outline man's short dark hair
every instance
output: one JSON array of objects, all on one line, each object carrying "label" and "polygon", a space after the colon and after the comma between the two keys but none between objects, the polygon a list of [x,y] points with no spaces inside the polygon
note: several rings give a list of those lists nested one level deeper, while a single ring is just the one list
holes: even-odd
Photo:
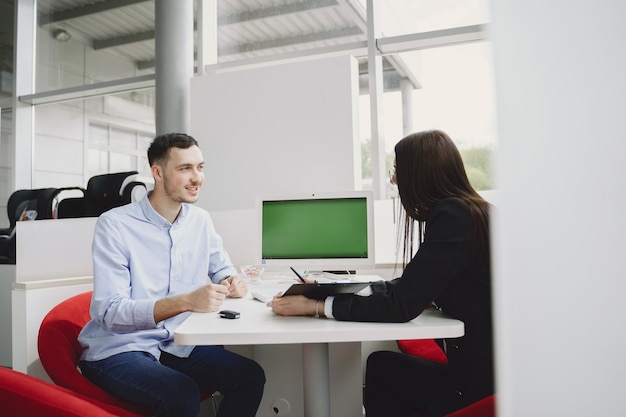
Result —
[{"label": "man's short dark hair", "polygon": [[153,140],[148,149],[147,153],[149,164],[152,167],[155,163],[160,164],[167,161],[170,149],[174,147],[186,149],[192,146],[198,146],[197,140],[191,136],[183,133],[167,133],[158,136]]}]

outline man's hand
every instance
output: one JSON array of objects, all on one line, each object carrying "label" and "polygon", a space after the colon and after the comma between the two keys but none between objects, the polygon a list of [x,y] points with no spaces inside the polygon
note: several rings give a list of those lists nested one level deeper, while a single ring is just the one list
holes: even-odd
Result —
[{"label": "man's hand", "polygon": [[247,290],[247,285],[243,279],[237,275],[233,275],[226,278],[219,283],[228,287],[228,293],[230,297],[235,298],[240,298],[244,297],[247,293],[248,289]]},{"label": "man's hand", "polygon": [[207,284],[188,294],[188,299],[191,305],[190,311],[199,312],[213,312],[218,310],[222,305],[224,300],[229,293],[228,286],[220,284]]},{"label": "man's hand", "polygon": [[156,323],[167,319],[181,313],[190,311],[195,312],[213,312],[218,310],[229,293],[228,286],[219,284],[209,284],[203,286],[192,292],[178,295],[161,299],[156,302],[154,308],[154,318]]}]

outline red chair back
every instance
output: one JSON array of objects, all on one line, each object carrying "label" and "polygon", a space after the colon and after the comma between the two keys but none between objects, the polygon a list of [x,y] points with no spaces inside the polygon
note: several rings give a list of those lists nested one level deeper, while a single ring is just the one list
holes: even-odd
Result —
[{"label": "red chair back", "polygon": [[80,397],[71,391],[43,380],[0,366],[0,402],[2,410],[0,414],[8,416],[34,416],[57,417],[113,417],[118,416]]},{"label": "red chair back", "polygon": [[80,394],[85,398],[100,405],[118,415],[132,417],[154,415],[148,407],[122,400],[98,387],[83,376],[77,368],[83,349],[78,340],[78,335],[83,327],[90,319],[89,310],[92,292],[90,291],[72,297],[60,303],[49,312],[43,320],[38,334],[38,351],[41,362],[45,370],[52,380],[58,385]]}]

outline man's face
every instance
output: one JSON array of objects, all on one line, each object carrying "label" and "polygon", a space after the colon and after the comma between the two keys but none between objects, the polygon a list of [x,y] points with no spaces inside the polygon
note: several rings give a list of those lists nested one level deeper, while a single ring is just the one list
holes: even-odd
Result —
[{"label": "man's face", "polygon": [[203,166],[204,164],[202,152],[196,145],[189,148],[183,149],[175,147],[170,149],[169,158],[163,172],[163,185],[165,193],[172,201],[179,202],[194,203],[198,200],[200,188],[204,180]]}]

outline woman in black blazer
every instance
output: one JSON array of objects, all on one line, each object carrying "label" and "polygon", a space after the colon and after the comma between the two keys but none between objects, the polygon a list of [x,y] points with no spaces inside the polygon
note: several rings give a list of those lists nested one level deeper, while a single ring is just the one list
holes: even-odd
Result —
[{"label": "woman in black blazer", "polygon": [[[469,184],[460,154],[451,139],[443,132],[435,130],[416,133],[403,138],[395,147],[395,172],[390,181],[397,185],[401,202],[405,212],[404,243],[405,268],[402,276],[391,281],[383,281],[372,285],[372,294],[368,296],[344,295],[330,298],[321,302],[300,296],[276,297],[270,304],[275,313],[281,315],[322,315],[340,320],[387,322],[403,322],[412,320],[428,308],[437,308],[465,323],[465,337],[438,341],[448,358],[448,365],[436,364],[423,359],[396,352],[373,352],[367,360],[364,400],[367,417],[406,417],[415,412],[420,412],[428,416],[442,416],[494,393],[490,258],[489,241],[489,205]],[[416,224],[420,248],[414,253],[412,245]]]}]

